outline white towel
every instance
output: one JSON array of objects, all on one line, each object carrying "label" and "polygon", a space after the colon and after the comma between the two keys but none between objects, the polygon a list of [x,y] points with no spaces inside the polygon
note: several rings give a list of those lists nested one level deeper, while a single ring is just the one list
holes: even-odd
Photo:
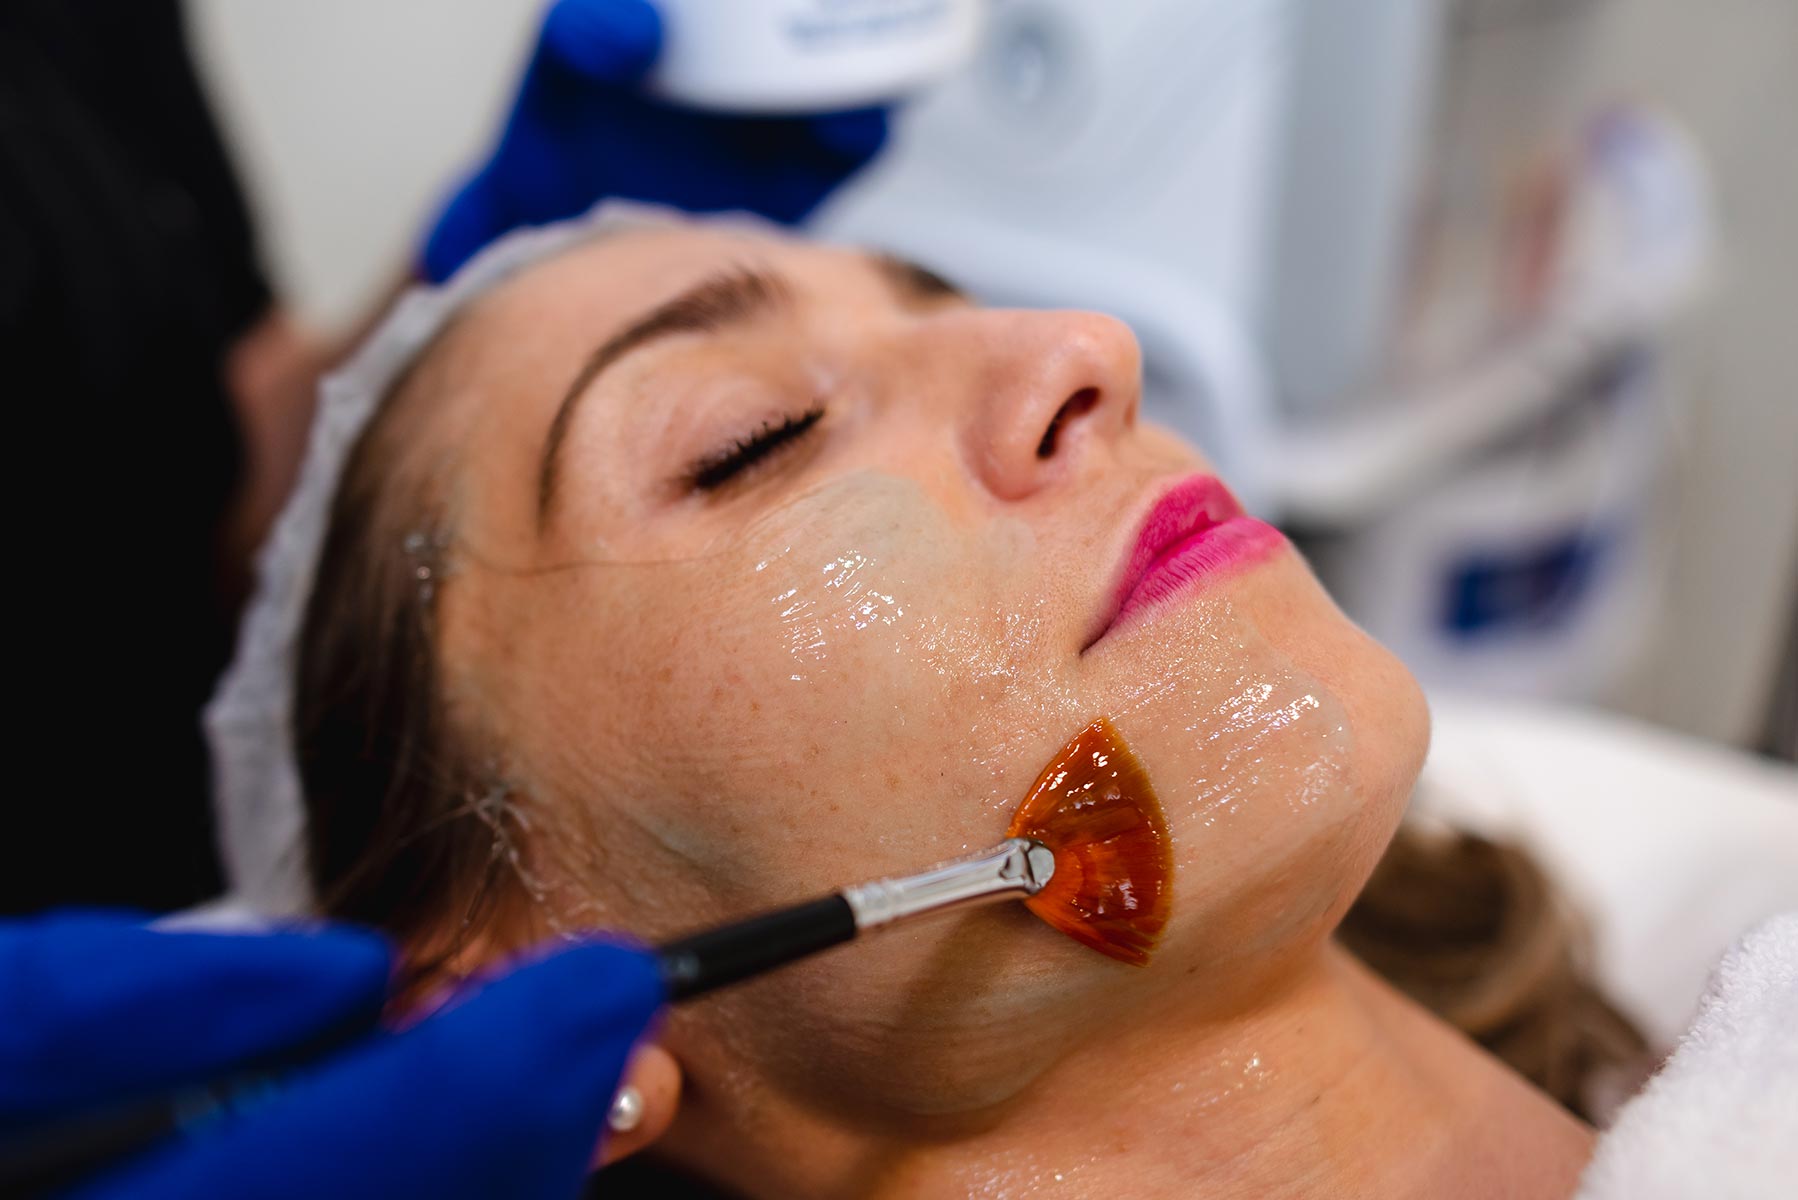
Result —
[{"label": "white towel", "polygon": [[1735,945],[1713,974],[1694,1022],[1671,1057],[1641,1093],[1624,1106],[1610,1130],[1600,1139],[1577,1200],[1791,1200],[1798,1195],[1798,915],[1797,911],[1768,920]]}]

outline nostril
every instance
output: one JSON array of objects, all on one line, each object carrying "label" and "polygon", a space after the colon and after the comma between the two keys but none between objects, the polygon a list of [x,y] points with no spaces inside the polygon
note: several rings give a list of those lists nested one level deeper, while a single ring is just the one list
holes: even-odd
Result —
[{"label": "nostril", "polygon": [[1072,394],[1058,409],[1044,433],[1036,452],[1039,459],[1046,459],[1054,454],[1059,434],[1066,424],[1091,410],[1098,403],[1099,393],[1096,387],[1085,387]]}]

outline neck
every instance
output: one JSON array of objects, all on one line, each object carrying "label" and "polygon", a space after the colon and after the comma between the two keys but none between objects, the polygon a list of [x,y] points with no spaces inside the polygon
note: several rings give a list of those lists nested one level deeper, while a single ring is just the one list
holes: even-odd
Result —
[{"label": "neck", "polygon": [[1392,1196],[1569,1196],[1590,1152],[1590,1131],[1495,1060],[1379,981],[1331,944],[1288,976],[1286,984],[1248,1009],[1222,1014],[1173,1007],[1072,1051],[997,1115],[873,1134],[764,1095],[752,1123],[718,1112],[685,1113],[674,1152],[757,1196],[924,1196],[1186,1197],[1195,1196],[1322,1197],[1356,1193]]}]

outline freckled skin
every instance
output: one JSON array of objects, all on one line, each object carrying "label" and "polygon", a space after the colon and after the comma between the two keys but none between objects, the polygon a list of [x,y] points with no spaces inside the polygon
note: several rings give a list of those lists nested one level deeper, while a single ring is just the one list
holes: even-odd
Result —
[{"label": "freckled skin", "polygon": [[[1201,971],[1219,996],[1245,994],[1323,941],[1389,839],[1424,752],[1428,719],[1409,675],[1341,616],[1290,549],[1185,596],[1081,653],[1144,511],[1176,479],[1211,468],[1193,448],[1138,419],[1139,352],[1125,327],[1098,314],[981,310],[958,302],[904,303],[858,253],[698,227],[601,240],[525,272],[482,301],[456,333],[464,368],[431,417],[457,462],[455,573],[440,595],[441,648],[455,701],[493,735],[533,824],[527,859],[564,924],[596,924],[655,938],[992,844],[1048,756],[1092,718],[1108,715],[1144,762],[1165,807],[1174,863],[1172,917],[1149,967],[1124,967],[1062,937],[1016,908],[985,910],[856,944],[675,1015],[666,1039],[749,1131],[770,1097],[868,1122],[998,1105],[1051,1067],[1100,1015],[1117,1022],[1188,992]],[[602,377],[569,432],[553,518],[537,530],[537,457],[562,392],[590,349],[625,321],[729,264],[776,268],[793,282],[795,309],[713,338],[682,337],[624,359]],[[816,430],[726,497],[672,495],[667,484],[688,462],[817,400],[827,409]],[[1036,453],[1061,402],[1089,387],[1099,400],[1060,427],[1053,454]]]}]

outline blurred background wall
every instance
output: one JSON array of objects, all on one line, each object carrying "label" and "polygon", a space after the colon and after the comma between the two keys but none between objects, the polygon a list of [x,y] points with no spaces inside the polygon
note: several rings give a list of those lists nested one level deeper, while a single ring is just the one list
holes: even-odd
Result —
[{"label": "blurred background wall", "polygon": [[1607,89],[1657,103],[1676,116],[1696,138],[1711,175],[1719,233],[1715,290],[1675,335],[1669,365],[1676,374],[1683,426],[1679,437],[1686,484],[1659,632],[1633,686],[1616,698],[1621,707],[1675,727],[1736,743],[1753,737],[1771,696],[1798,600],[1798,138],[1798,5],[1786,0],[1626,0],[1612,38],[1601,47],[1594,71]]},{"label": "blurred background wall", "polygon": [[[1653,607],[1627,660],[1613,676],[1581,696],[1707,738],[1749,746],[1762,737],[1798,594],[1798,154],[1790,131],[1798,109],[1798,5],[1789,0],[1600,0],[1604,20],[1579,66],[1589,95],[1626,99],[1667,113],[1691,135],[1708,178],[1717,226],[1707,292],[1654,346],[1671,447],[1670,493],[1659,510],[1666,552],[1654,562]],[[352,321],[405,268],[446,182],[489,138],[535,27],[537,0],[308,0],[189,0],[193,33],[224,122],[259,209],[272,274],[303,315],[325,325]],[[1017,30],[1026,0],[995,4]],[[1123,14],[1122,3],[1092,10]]]},{"label": "blurred background wall", "polygon": [[541,0],[187,0],[190,34],[212,86],[215,105],[258,209],[270,270],[301,315],[326,324],[352,321],[383,292],[420,244],[423,229],[447,185],[491,137],[535,31]]}]

